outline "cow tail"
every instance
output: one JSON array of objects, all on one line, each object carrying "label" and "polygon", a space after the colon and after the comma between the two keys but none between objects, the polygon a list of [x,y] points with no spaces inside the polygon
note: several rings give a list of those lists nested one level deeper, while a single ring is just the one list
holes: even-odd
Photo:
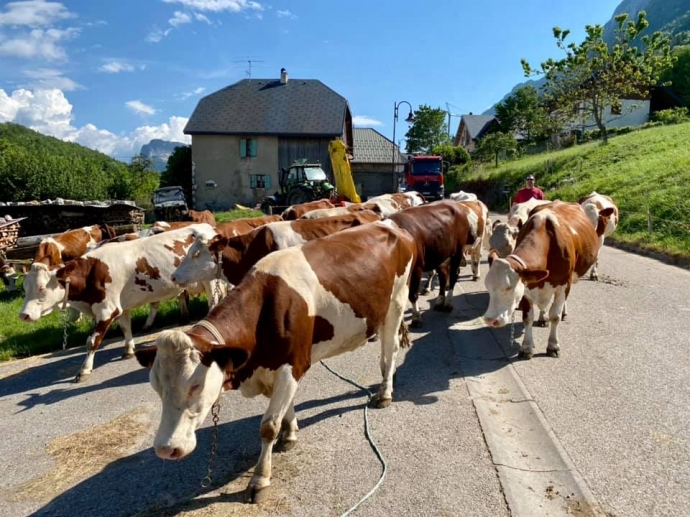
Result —
[{"label": "cow tail", "polygon": [[411,348],[411,343],[410,339],[407,325],[404,320],[402,320],[399,328],[400,348]]}]

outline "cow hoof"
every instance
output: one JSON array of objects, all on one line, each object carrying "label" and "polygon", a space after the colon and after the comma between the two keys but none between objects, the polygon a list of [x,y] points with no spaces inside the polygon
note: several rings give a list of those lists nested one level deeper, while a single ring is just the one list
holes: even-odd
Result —
[{"label": "cow hoof", "polygon": [[549,357],[558,358],[560,354],[560,352],[558,349],[548,348],[547,349],[547,354]]},{"label": "cow hoof", "polygon": [[381,399],[379,395],[377,395],[372,398],[371,402],[370,407],[378,409],[382,409],[387,407],[391,405],[393,399],[389,398],[382,398]]},{"label": "cow hoof", "polygon": [[548,325],[547,321],[545,320],[538,320],[534,322],[533,326],[538,327],[547,327]]},{"label": "cow hoof", "polygon": [[421,320],[412,320],[410,323],[410,328],[420,328],[423,326]]},{"label": "cow hoof", "polygon": [[260,504],[263,502],[265,502],[269,493],[269,486],[261,488],[253,485],[249,485],[245,491],[244,496],[244,502],[250,504]]},{"label": "cow hoof", "polygon": [[285,453],[293,449],[297,444],[297,440],[280,440],[275,444],[274,449],[275,452]]},{"label": "cow hoof", "polygon": [[421,295],[425,295],[429,294],[430,290],[428,289],[423,289],[420,293]]},{"label": "cow hoof", "polygon": [[74,382],[76,383],[80,383],[85,382],[89,378],[91,374],[89,371],[89,373],[79,372],[75,378]]},{"label": "cow hoof", "polygon": [[134,353],[132,352],[126,352],[122,354],[121,359],[125,360],[130,359],[134,357]]},{"label": "cow hoof", "polygon": [[480,279],[480,276],[474,276],[473,275],[472,280],[476,282],[477,281]]},{"label": "cow hoof", "polygon": [[533,356],[533,352],[526,352],[521,350],[518,354],[518,359],[530,360]]},{"label": "cow hoof", "polygon": [[378,336],[376,335],[370,337],[366,340],[369,342],[374,342],[378,340]]},{"label": "cow hoof", "polygon": [[566,319],[567,314],[562,314],[561,317],[561,321],[565,321]]}]

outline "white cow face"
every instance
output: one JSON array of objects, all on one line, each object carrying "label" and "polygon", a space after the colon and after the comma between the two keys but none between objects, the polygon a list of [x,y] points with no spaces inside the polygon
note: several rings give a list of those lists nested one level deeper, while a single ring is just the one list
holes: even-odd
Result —
[{"label": "white cow face", "polygon": [[500,257],[506,258],[514,250],[519,229],[502,222],[498,222],[494,224],[489,242],[490,247],[498,251]]},{"label": "white cow face", "polygon": [[33,264],[24,279],[25,301],[19,313],[19,318],[25,321],[36,321],[41,317],[51,313],[63,301],[65,294],[65,289],[59,283],[56,277],[57,268],[51,271],[45,264]]},{"label": "white cow face", "polygon": [[490,297],[489,305],[483,317],[487,325],[491,327],[501,327],[510,323],[514,312],[518,307],[524,294],[526,285],[537,283],[548,276],[548,270],[531,270],[524,269],[517,272],[506,259],[496,258],[492,263],[485,280],[485,285]]},{"label": "white cow face", "polygon": [[524,284],[521,280],[519,275],[510,265],[507,260],[498,258],[494,260],[485,279],[485,285],[490,297],[489,305],[483,317],[488,326],[497,327],[501,327],[510,323],[513,312],[516,310],[524,293]]},{"label": "white cow face", "polygon": [[156,346],[138,351],[136,355],[140,363],[150,368],[150,383],[162,400],[162,415],[160,425],[154,440],[154,449],[160,458],[173,460],[182,459],[196,448],[196,430],[203,422],[215,401],[219,398],[226,379],[225,370],[234,371],[234,365],[241,366],[248,357],[246,351],[227,347],[214,347],[205,341],[207,351],[203,352],[196,348],[188,334],[180,331],[168,331],[161,334],[156,341]]},{"label": "white cow face", "polygon": [[188,250],[186,255],[172,275],[172,281],[177,284],[183,287],[187,286],[193,283],[211,281],[216,277],[218,265],[218,253],[222,251],[227,240],[221,236],[217,235],[210,239],[206,236],[202,235],[197,235],[193,244]]}]

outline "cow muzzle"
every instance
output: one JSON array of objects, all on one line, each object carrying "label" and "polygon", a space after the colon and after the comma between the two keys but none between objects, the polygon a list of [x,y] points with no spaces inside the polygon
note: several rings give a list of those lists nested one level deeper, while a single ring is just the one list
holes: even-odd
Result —
[{"label": "cow muzzle", "polygon": [[164,446],[155,446],[155,452],[158,457],[165,460],[178,460],[182,459],[187,456],[190,452],[184,452],[182,448],[178,447]]}]

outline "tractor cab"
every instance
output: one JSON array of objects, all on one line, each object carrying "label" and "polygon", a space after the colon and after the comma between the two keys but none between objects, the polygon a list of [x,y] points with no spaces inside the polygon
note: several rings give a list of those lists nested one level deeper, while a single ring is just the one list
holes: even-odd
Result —
[{"label": "tractor cab", "polygon": [[335,187],[329,183],[327,175],[319,163],[309,163],[305,160],[293,162],[288,169],[282,168],[279,172],[279,184],[280,190],[273,195],[265,198],[261,204],[262,210],[266,213],[272,212],[274,207],[285,207],[320,199],[330,199]]}]

